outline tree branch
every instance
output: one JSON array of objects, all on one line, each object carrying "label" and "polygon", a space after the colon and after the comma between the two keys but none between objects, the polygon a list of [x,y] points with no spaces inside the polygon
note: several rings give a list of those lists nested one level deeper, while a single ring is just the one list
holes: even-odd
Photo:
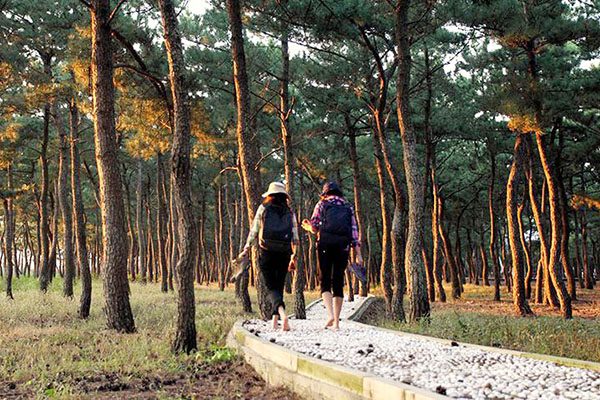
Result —
[{"label": "tree branch", "polygon": [[109,26],[116,15],[119,9],[127,0],[120,0],[111,13],[108,19],[107,24]]}]

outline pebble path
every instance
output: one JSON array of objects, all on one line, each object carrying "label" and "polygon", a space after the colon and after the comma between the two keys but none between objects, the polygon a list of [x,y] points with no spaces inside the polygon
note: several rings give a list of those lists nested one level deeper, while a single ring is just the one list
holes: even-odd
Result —
[{"label": "pebble path", "polygon": [[[274,331],[267,322],[260,320],[247,321],[243,327],[262,338],[303,354],[408,384],[459,399],[600,399],[600,372],[560,365],[550,362],[462,346],[452,341],[450,345],[429,340],[401,336],[366,325],[340,322],[340,330],[323,329],[327,314],[324,305],[320,301],[307,308],[307,320],[291,320],[291,332]],[[366,298],[356,297],[354,303],[345,302],[342,312],[342,319],[349,318]]]}]

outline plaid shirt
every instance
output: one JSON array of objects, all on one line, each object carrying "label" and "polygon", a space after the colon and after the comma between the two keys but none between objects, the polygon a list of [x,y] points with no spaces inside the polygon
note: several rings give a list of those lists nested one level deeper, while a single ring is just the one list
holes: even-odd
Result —
[{"label": "plaid shirt", "polygon": [[334,195],[328,195],[323,198],[317,203],[315,207],[311,218],[310,223],[316,230],[319,230],[323,221],[323,216],[325,203],[330,203],[336,205],[348,205],[351,210],[351,228],[352,238],[350,246],[353,247],[359,247],[360,245],[357,222],[355,217],[354,208],[346,201],[342,197]]},{"label": "plaid shirt", "polygon": [[[261,227],[263,223],[263,217],[265,210],[265,206],[261,204],[258,208],[256,213],[252,224],[250,230],[244,249],[249,248],[256,242]],[[298,245],[299,239],[297,221],[296,215],[292,212],[292,242],[294,245]]]}]

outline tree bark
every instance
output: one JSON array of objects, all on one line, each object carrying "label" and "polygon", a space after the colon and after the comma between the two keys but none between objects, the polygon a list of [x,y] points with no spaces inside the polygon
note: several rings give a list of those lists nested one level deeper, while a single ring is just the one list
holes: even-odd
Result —
[{"label": "tree bark", "polygon": [[[280,96],[279,94],[280,106],[279,115],[281,128],[282,142],[284,150],[284,166],[286,182],[286,188],[291,197],[293,195],[294,183],[292,135],[289,125],[291,110],[289,104],[289,65],[290,61],[289,52],[289,30],[287,24],[284,23],[282,27],[282,36],[281,40],[282,56],[282,71],[280,85]],[[305,282],[304,271],[304,265],[302,257],[296,257],[296,270],[294,282],[294,291],[295,297],[294,310],[294,314],[297,319],[306,319],[304,291]],[[280,6],[285,7],[288,0],[283,0]],[[301,242],[298,251],[301,255]],[[294,209],[294,203],[292,200],[292,206]]]},{"label": "tree bark", "polygon": [[[452,251],[452,247],[448,237],[447,236],[444,229],[443,225],[440,221],[439,228],[439,234],[443,244],[444,248],[445,257],[448,269],[450,273],[450,278],[452,286],[452,297],[455,299],[461,297],[461,288],[457,268],[454,257]],[[441,222],[443,218],[443,202],[442,197],[438,195],[439,218]]]},{"label": "tree bark", "polygon": [[442,249],[440,243],[440,207],[439,188],[435,176],[435,172],[434,157],[432,157],[432,167],[431,171],[432,179],[432,236],[433,254],[432,261],[433,259],[432,271],[439,298],[441,302],[446,302],[446,295],[442,281]]},{"label": "tree bark", "polygon": [[572,313],[571,300],[560,273],[560,225],[558,195],[555,180],[547,154],[541,133],[536,133],[536,141],[543,169],[547,184],[549,205],[550,209],[551,235],[551,240],[548,261],[549,275],[557,294],[563,316],[564,319],[572,319]]},{"label": "tree bark", "polygon": [[175,115],[175,127],[173,137],[171,153],[171,173],[174,197],[179,223],[179,243],[181,251],[176,267],[178,287],[178,313],[176,333],[172,348],[176,352],[182,352],[189,353],[197,348],[195,318],[194,271],[194,265],[197,249],[197,230],[192,208],[191,191],[190,136],[190,108],[185,79],[185,68],[182,44],[178,28],[177,17],[172,0],[159,0],[162,17],[162,22],[169,66],[169,75]]},{"label": "tree bark", "polygon": [[507,183],[506,200],[506,208],[508,228],[508,235],[512,258],[513,294],[513,301],[516,312],[523,316],[533,314],[529,306],[525,295],[523,266],[522,243],[522,234],[519,228],[521,224],[519,208],[517,197],[517,191],[521,176],[523,154],[523,141],[522,134],[518,133],[514,149],[513,162],[509,174]]},{"label": "tree bark", "polygon": [[126,266],[127,262],[127,239],[125,229],[123,197],[115,131],[113,71],[113,55],[110,22],[111,9],[109,0],[94,0],[92,12],[92,59],[91,64],[95,152],[99,179],[102,221],[103,253],[102,262],[103,282],[105,297],[105,310],[109,328],[125,332],[135,332],[135,326],[130,304]]},{"label": "tree bark", "polygon": [[63,225],[63,254],[64,266],[63,295],[69,297],[73,297],[73,282],[75,274],[75,270],[72,234],[72,205],[69,199],[69,187],[68,182],[69,168],[67,134],[65,125],[56,104],[54,104],[54,117],[59,137],[59,167],[58,190],[58,202],[60,207]]},{"label": "tree bark", "polygon": [[[40,234],[41,240],[40,283],[40,291],[46,292],[49,284],[52,279],[51,270],[49,263],[49,254],[50,250],[49,245],[48,198],[49,183],[48,170],[48,162],[47,153],[49,138],[50,104],[46,103],[44,107],[42,138],[42,142],[40,154],[41,174],[40,207]],[[43,60],[45,76],[51,77],[51,57],[44,57]]]},{"label": "tree bark", "polygon": [[79,115],[77,103],[74,96],[69,107],[70,113],[70,119],[71,183],[72,198],[74,217],[74,222],[75,240],[77,248],[77,254],[82,284],[82,292],[80,300],[79,317],[85,319],[89,316],[91,303],[92,286],[92,282],[88,258],[84,211],[81,187],[80,172],[80,159],[78,143]]},{"label": "tree bark", "polygon": [[[247,205],[248,221],[252,221],[256,210],[259,206],[261,197],[260,193],[262,184],[259,170],[256,165],[260,157],[260,151],[256,131],[251,123],[250,104],[250,93],[246,65],[240,0],[226,0],[232,36],[232,50],[234,81],[236,92],[237,125],[236,132],[241,172]],[[267,318],[271,315],[264,285],[258,273],[257,295],[262,318]],[[252,264],[257,267],[257,252],[253,251]]]},{"label": "tree bark", "polygon": [[[4,244],[6,276],[6,294],[9,299],[14,299],[12,289],[12,282],[14,265],[13,260],[13,250],[15,225],[13,207],[13,200],[10,193],[8,197],[3,199],[4,209],[4,217],[5,233]],[[13,188],[12,175],[12,162],[9,162],[7,166],[7,187],[9,191]]]},{"label": "tree bark", "polygon": [[564,137],[562,131],[559,131],[559,146],[556,165],[556,175],[559,193],[560,216],[561,222],[560,254],[563,271],[567,280],[567,286],[569,295],[572,301],[577,300],[575,276],[569,253],[569,244],[571,229],[570,231],[568,208],[569,208],[562,170],[562,156],[564,144]]},{"label": "tree bark", "polygon": [[489,251],[494,273],[494,301],[500,301],[500,270],[498,258],[496,251],[496,234],[494,206],[494,188],[496,176],[496,156],[495,149],[492,148],[492,144],[488,139],[488,150],[490,155],[491,165],[491,169],[488,194],[488,198],[490,222],[490,234]]},{"label": "tree bark", "polygon": [[396,4],[395,27],[398,51],[397,102],[396,100],[399,128],[402,141],[404,166],[407,185],[408,203],[408,232],[405,247],[405,261],[406,277],[409,299],[409,321],[416,321],[430,316],[430,307],[426,287],[425,271],[422,254],[423,248],[423,225],[424,221],[423,188],[423,183],[416,145],[416,136],[411,124],[409,112],[409,98],[411,59],[407,19],[410,2],[409,0],[398,0]]},{"label": "tree bark", "polygon": [[[356,132],[350,121],[347,113],[345,116],[346,126],[349,133],[349,156],[352,167],[353,181],[354,204],[356,216],[357,225],[359,232],[359,240],[363,256],[366,261],[368,258],[368,254],[365,254],[365,245],[363,229],[364,229],[363,220],[363,212],[361,192],[361,177],[356,146]],[[368,278],[367,282],[360,282],[360,295],[364,297],[368,296]],[[367,269],[366,276],[369,277],[369,272]]]},{"label": "tree bark", "polygon": [[392,315],[393,292],[392,285],[393,272],[390,260],[390,252],[391,248],[390,243],[390,219],[388,207],[388,201],[385,189],[385,173],[383,167],[380,142],[378,140],[376,134],[373,135],[374,155],[379,188],[382,230],[381,231],[381,251],[380,278],[382,285],[384,298],[386,302],[387,311],[388,315]]},{"label": "tree bark", "polygon": [[166,224],[166,209],[164,187],[164,167],[161,153],[157,149],[156,195],[157,207],[157,215],[156,219],[157,231],[157,240],[156,244],[158,265],[161,271],[161,292],[168,293],[168,268],[166,254],[166,234],[165,230]]},{"label": "tree bark", "polygon": [[140,158],[137,162],[138,171],[137,172],[136,209],[136,222],[138,241],[138,257],[140,269],[141,281],[144,285],[147,281],[147,264],[146,249],[147,251],[146,237],[144,227],[144,206],[145,194],[144,167],[143,169],[144,161]]}]

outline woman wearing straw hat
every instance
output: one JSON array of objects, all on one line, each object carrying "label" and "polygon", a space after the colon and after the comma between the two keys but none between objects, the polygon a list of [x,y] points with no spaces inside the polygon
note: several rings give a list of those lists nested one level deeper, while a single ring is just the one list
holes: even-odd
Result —
[{"label": "woman wearing straw hat", "polygon": [[267,192],[263,194],[264,201],[257,210],[244,248],[238,258],[244,258],[248,256],[251,247],[258,239],[259,251],[259,256],[258,260],[259,272],[268,292],[268,299],[271,305],[273,329],[277,329],[279,316],[282,321],[282,330],[286,331],[290,329],[289,321],[285,311],[285,305],[283,299],[283,292],[286,274],[295,270],[295,261],[298,238],[297,220],[289,205],[289,196],[283,183],[273,181],[269,186]]}]

